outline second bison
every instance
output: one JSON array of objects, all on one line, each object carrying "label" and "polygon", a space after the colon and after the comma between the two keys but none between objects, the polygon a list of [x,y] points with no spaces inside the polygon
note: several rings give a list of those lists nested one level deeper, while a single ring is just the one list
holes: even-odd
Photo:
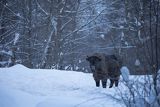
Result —
[{"label": "second bison", "polygon": [[91,70],[93,73],[93,77],[96,83],[96,86],[99,87],[100,85],[100,80],[102,83],[102,87],[105,88],[106,88],[107,80],[108,79],[110,79],[110,84],[109,88],[111,88],[115,82],[115,86],[117,87],[118,85],[120,74],[120,65],[118,61],[116,56],[114,55],[106,55],[103,53],[96,53],[92,55],[87,57],[86,60],[89,61]]}]

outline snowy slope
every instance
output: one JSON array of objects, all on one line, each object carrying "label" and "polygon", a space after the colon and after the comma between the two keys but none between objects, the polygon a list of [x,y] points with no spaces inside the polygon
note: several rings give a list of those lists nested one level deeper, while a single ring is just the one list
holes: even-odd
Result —
[{"label": "snowy slope", "polygon": [[10,68],[1,68],[0,71],[0,107],[92,107],[114,107],[112,106],[119,107],[125,107],[122,103],[121,99],[116,99],[112,97],[116,97],[116,88],[109,89],[109,88],[104,89],[102,88],[96,88],[95,85],[94,81],[91,74],[87,74],[79,72],[69,71],[50,70],[34,69],[29,69],[25,67],[22,65],[16,65]]}]

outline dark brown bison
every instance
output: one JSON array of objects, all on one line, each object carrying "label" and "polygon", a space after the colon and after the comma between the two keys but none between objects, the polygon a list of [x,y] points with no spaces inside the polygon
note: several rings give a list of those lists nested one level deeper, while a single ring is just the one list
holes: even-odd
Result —
[{"label": "dark brown bison", "polygon": [[115,86],[118,87],[119,80],[120,76],[120,65],[118,61],[114,59],[110,59],[106,62],[108,62],[108,77],[110,80],[110,84],[109,88],[111,88],[115,82]]},{"label": "dark brown bison", "polygon": [[110,79],[110,84],[109,88],[111,88],[115,82],[115,86],[118,86],[118,82],[120,74],[120,70],[119,61],[118,63],[117,59],[115,55],[106,55],[102,53],[96,53],[92,55],[87,57],[86,60],[89,61],[91,70],[93,73],[93,77],[96,83],[96,86],[99,87],[100,85],[100,80],[102,83],[102,87],[105,88],[106,88],[107,79]]}]

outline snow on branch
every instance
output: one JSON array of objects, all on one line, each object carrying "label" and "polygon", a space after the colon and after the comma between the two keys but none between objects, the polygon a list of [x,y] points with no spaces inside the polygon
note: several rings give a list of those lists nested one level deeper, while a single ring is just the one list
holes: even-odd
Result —
[{"label": "snow on branch", "polygon": [[74,33],[78,32],[80,30],[94,21],[102,14],[100,13],[102,13],[107,9],[103,9],[98,15],[90,20],[90,21],[76,29],[72,32],[66,35],[63,39],[66,39],[67,38]]},{"label": "snow on branch", "polygon": [[6,5],[4,5],[1,1],[0,4],[1,4],[11,12],[16,16],[22,19],[26,19],[23,17],[19,15],[21,14],[17,14],[13,11]]},{"label": "snow on branch", "polygon": [[50,14],[44,10],[39,3],[38,0],[36,0],[36,2],[37,4],[40,9],[40,11],[41,9],[43,13],[46,13],[44,14],[48,16]]},{"label": "snow on branch", "polygon": [[2,50],[1,52],[0,50],[0,55],[5,55],[12,56],[12,52],[10,51],[6,51]]}]

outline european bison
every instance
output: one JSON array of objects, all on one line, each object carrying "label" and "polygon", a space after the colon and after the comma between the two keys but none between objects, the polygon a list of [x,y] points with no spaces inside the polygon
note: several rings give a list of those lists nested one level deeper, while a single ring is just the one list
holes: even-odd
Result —
[{"label": "european bison", "polygon": [[100,80],[102,83],[102,87],[105,88],[106,88],[107,79],[110,79],[110,84],[109,88],[111,88],[115,82],[115,85],[117,88],[118,84],[118,83],[120,75],[120,65],[116,56],[114,55],[106,55],[103,53],[96,53],[91,56],[89,56],[85,59],[88,61],[89,61],[91,70],[93,73],[93,77],[96,83],[96,86],[99,87],[100,85]]}]

